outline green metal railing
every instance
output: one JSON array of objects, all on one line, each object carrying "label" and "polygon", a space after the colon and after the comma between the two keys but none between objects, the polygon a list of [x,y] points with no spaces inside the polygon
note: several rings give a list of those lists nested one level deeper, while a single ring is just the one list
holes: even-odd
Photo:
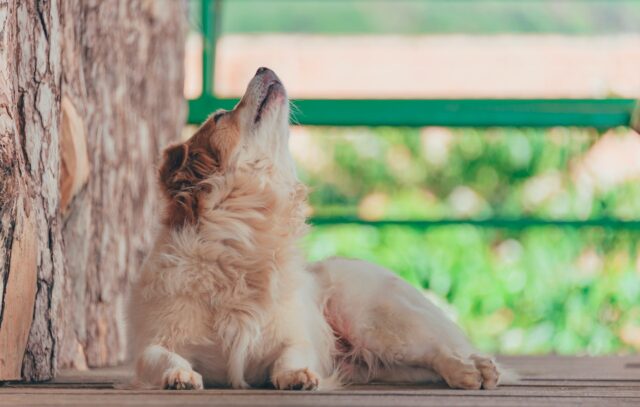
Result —
[{"label": "green metal railing", "polygon": [[[432,99],[428,100],[412,99],[299,99],[294,102],[300,111],[295,117],[298,123],[305,125],[350,126],[406,126],[411,127],[434,126],[463,127],[544,127],[565,126],[592,127],[603,129],[629,125],[635,101],[631,99],[487,99]],[[220,99],[210,95],[205,95],[190,102],[189,122],[194,123],[202,123],[212,112],[212,107],[230,109],[237,103],[237,99]]]},{"label": "green metal railing", "polygon": [[[460,127],[532,127],[545,128],[558,126],[591,127],[603,130],[620,126],[629,126],[640,131],[640,103],[632,99],[611,98],[607,99],[300,99],[294,101],[300,112],[295,115],[296,122],[303,125],[342,126],[405,126],[412,127],[435,126]],[[613,218],[603,218],[583,220],[553,220],[529,218],[500,219],[496,218],[484,219],[390,220],[370,221],[351,217],[312,217],[313,224],[363,224],[375,226],[392,225],[420,228],[459,224],[516,229],[535,226],[608,227],[619,229],[640,229],[640,220],[624,220]],[[220,33],[222,0],[200,0],[203,44],[203,91],[201,97],[189,101],[189,123],[199,124],[218,108],[232,109],[239,100],[234,98],[216,98],[214,89],[215,49]]]}]

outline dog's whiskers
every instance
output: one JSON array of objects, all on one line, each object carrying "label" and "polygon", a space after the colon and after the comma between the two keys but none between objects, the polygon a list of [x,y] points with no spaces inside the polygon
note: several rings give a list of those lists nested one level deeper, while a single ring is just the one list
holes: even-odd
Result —
[{"label": "dog's whiskers", "polygon": [[290,121],[292,125],[300,125],[300,121],[298,119],[297,115],[302,114],[302,112],[300,108],[291,100],[289,102],[290,110],[291,114],[290,115]]}]

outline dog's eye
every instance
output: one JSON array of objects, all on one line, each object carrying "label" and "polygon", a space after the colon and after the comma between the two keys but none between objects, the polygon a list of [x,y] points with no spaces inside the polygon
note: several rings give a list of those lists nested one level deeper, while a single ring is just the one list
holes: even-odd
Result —
[{"label": "dog's eye", "polygon": [[218,124],[217,123],[221,117],[227,113],[226,111],[223,111],[215,113],[213,119],[216,124]]}]

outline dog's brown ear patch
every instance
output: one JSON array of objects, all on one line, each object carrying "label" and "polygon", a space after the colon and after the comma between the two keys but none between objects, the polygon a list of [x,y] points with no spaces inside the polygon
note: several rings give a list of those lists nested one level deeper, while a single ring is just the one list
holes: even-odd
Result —
[{"label": "dog's brown ear patch", "polygon": [[161,173],[160,177],[163,179],[181,169],[186,165],[188,157],[189,149],[188,144],[185,143],[167,148],[164,154],[164,162],[161,168]]},{"label": "dog's brown ear patch", "polygon": [[164,155],[164,160],[159,172],[161,188],[168,200],[168,206],[164,224],[171,226],[180,227],[186,224],[195,224],[198,218],[202,196],[205,192],[210,192],[210,185],[204,182],[211,175],[219,169],[219,158],[210,145],[195,145],[186,143],[166,148]]}]

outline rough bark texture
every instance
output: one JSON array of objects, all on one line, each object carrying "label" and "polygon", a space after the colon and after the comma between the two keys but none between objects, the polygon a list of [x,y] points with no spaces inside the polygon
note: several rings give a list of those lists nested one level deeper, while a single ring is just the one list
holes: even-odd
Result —
[{"label": "rough bark texture", "polygon": [[[28,380],[48,380],[59,366],[110,366],[126,358],[123,312],[127,285],[150,243],[150,233],[158,208],[155,184],[156,166],[162,147],[179,137],[186,111],[182,96],[185,3],[177,1],[0,0],[0,296],[0,347],[4,328],[10,325],[3,318],[22,308],[23,318],[33,317],[22,364],[22,377]],[[38,273],[32,309],[23,309],[29,305],[29,273]],[[1,367],[7,353],[0,348],[0,380],[6,379]],[[19,290],[27,295],[11,296],[9,290]],[[27,258],[36,258],[34,271]],[[34,245],[29,244],[29,233],[34,233]],[[18,337],[15,328],[6,337]]]}]

